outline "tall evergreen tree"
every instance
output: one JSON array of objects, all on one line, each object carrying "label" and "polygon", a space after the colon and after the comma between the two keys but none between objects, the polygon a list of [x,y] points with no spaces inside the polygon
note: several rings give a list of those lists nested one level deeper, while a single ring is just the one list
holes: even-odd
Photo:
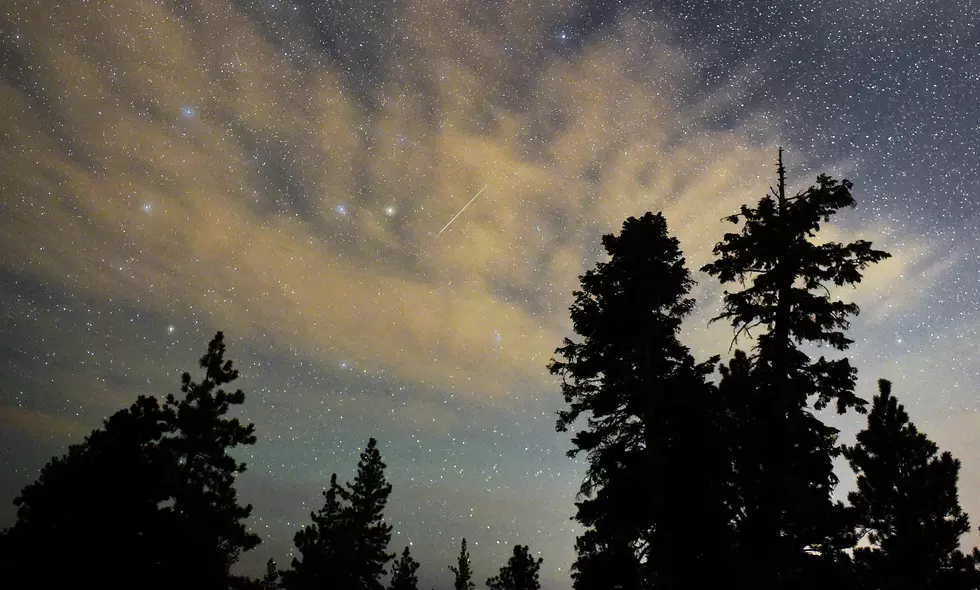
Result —
[{"label": "tall evergreen tree", "polygon": [[266,567],[266,571],[260,583],[262,590],[276,590],[280,588],[281,573],[278,568],[274,559],[270,558],[267,562]]},{"label": "tall evergreen tree", "polygon": [[389,586],[389,590],[418,590],[418,581],[416,573],[421,565],[413,559],[410,553],[410,548],[406,546],[400,558],[395,560],[392,567],[392,577]]},{"label": "tall evergreen tree", "polygon": [[[161,588],[173,575],[166,542],[172,536],[166,531],[169,521],[158,507],[170,499],[175,463],[160,447],[160,441],[171,429],[167,413],[154,398],[141,396],[130,408],[116,412],[79,444],[72,445],[65,456],[54,458],[44,466],[38,479],[24,488],[14,501],[17,506],[17,520],[4,536],[4,549],[0,554],[0,578],[11,588],[56,588],[98,582],[100,587],[121,589],[138,580],[149,588]],[[119,559],[114,568],[106,568],[99,555],[111,554]]]},{"label": "tall evergreen tree", "polygon": [[318,512],[310,514],[313,522],[296,533],[293,540],[301,556],[292,560],[292,569],[283,573],[283,586],[289,590],[306,590],[328,586],[341,590],[382,590],[381,577],[386,573],[385,564],[395,555],[386,553],[392,529],[383,519],[383,512],[392,488],[384,476],[384,465],[375,439],[371,438],[359,461],[354,483],[338,484],[336,474],[332,475],[329,489],[323,492],[325,504]]},{"label": "tall evergreen tree", "polygon": [[718,258],[701,269],[726,283],[737,282],[741,289],[724,293],[724,311],[714,320],[727,319],[735,327],[735,338],[761,327],[749,366],[734,364],[748,373],[738,375],[738,387],[723,383],[738,432],[734,438],[740,495],[737,546],[741,548],[741,585],[774,588],[808,586],[828,582],[824,573],[848,559],[842,550],[850,542],[843,526],[842,507],[831,500],[831,493],[837,482],[831,461],[838,454],[836,429],[825,425],[813,412],[834,403],[839,414],[853,408],[863,412],[865,402],[854,394],[856,372],[845,358],[812,360],[800,346],[807,344],[826,345],[842,351],[852,342],[843,334],[859,306],[831,296],[828,287],[859,284],[863,269],[890,256],[872,248],[870,242],[859,240],[846,245],[834,242],[818,243],[814,240],[823,222],[828,222],[842,207],[854,207],[850,181],[839,182],[824,174],[817,177],[817,185],[791,197],[786,195],[785,170],[780,149],[778,163],[778,188],[759,201],[755,209],[745,206],[728,220],[741,226],[741,232],[728,234],[713,249]]},{"label": "tall evergreen tree", "polygon": [[298,557],[293,558],[291,564],[292,568],[282,572],[282,586],[289,590],[311,590],[334,584],[342,588],[354,587],[353,581],[346,574],[352,551],[350,546],[347,516],[341,503],[340,494],[341,487],[338,483],[336,474],[332,474],[328,489],[322,492],[325,500],[323,506],[316,512],[311,512],[312,523],[304,527],[294,535],[294,543],[299,553]]},{"label": "tall evergreen tree", "polygon": [[512,555],[505,566],[501,567],[499,574],[488,579],[486,584],[490,590],[540,590],[539,572],[543,559],[539,558],[535,560],[531,555],[528,546],[515,545]]},{"label": "tall evergreen tree", "polygon": [[462,538],[461,547],[456,566],[448,566],[454,575],[454,590],[474,590],[475,586],[472,580],[472,575],[470,563],[470,557],[467,548],[466,538]]},{"label": "tall evergreen tree", "polygon": [[959,550],[960,537],[969,530],[969,520],[958,503],[957,483],[960,464],[949,452],[938,453],[938,446],[911,423],[904,408],[891,393],[891,382],[880,380],[878,394],[873,401],[866,428],[857,435],[857,445],[845,449],[844,453],[857,475],[857,490],[849,493],[848,498],[853,507],[861,536],[866,536],[870,546],[855,548],[855,560],[866,588],[885,590],[952,590],[974,588],[974,561]]},{"label": "tall evergreen tree", "polygon": [[[224,417],[232,405],[242,404],[245,396],[240,390],[230,395],[214,388],[237,377],[230,361],[224,361],[223,333],[217,332],[200,364],[208,369],[201,385],[193,384],[185,373],[182,383],[190,401],[160,405],[155,398],[140,396],[130,408],[115,413],[79,444],[71,446],[65,456],[52,459],[42,470],[39,479],[26,487],[16,499],[18,520],[6,536],[12,552],[0,557],[0,569],[14,587],[49,588],[79,585],[106,588],[228,587],[238,582],[229,570],[241,553],[259,543],[258,536],[247,532],[242,520],[248,516],[251,507],[238,505],[233,478],[245,468],[227,455],[227,448],[255,442],[253,427]],[[111,568],[106,565],[105,555],[114,556]]]},{"label": "tall evergreen tree", "polygon": [[392,527],[384,522],[383,513],[392,487],[387,481],[384,474],[385,464],[377,447],[377,441],[372,437],[361,456],[357,466],[358,470],[353,484],[348,483],[340,495],[349,505],[349,514],[353,544],[357,552],[354,562],[360,589],[369,590],[383,588],[380,579],[386,573],[385,564],[393,558],[394,554],[387,554],[387,547],[391,537]]},{"label": "tall evergreen tree", "polygon": [[730,482],[730,465],[721,436],[721,410],[715,390],[704,381],[717,359],[698,364],[677,338],[683,318],[691,312],[694,302],[688,295],[693,284],[676,239],[669,236],[663,215],[648,213],[640,218],[627,218],[620,235],[604,235],[602,242],[610,258],[580,277],[582,289],[575,292],[570,314],[578,340],[565,339],[548,368],[562,378],[561,388],[569,408],[560,412],[557,429],[564,432],[585,414],[584,428],[573,436],[570,457],[584,451],[589,462],[575,519],[587,528],[576,544],[578,556],[573,573],[577,590],[596,588],[704,588],[726,552],[730,516],[726,485]]},{"label": "tall evergreen tree", "polygon": [[235,460],[226,450],[242,445],[250,445],[256,442],[253,424],[242,425],[237,418],[225,418],[231,406],[244,403],[244,393],[239,389],[229,394],[221,387],[239,378],[231,360],[224,360],[225,347],[222,333],[218,332],[209,344],[207,353],[200,359],[200,366],[206,371],[201,383],[193,382],[189,373],[183,373],[181,390],[184,395],[179,401],[173,394],[167,396],[167,406],[173,419],[175,435],[164,440],[161,444],[178,460],[180,471],[172,506],[168,508],[176,523],[177,543],[194,558],[197,571],[193,578],[200,584],[213,579],[216,586],[230,575],[230,569],[242,552],[253,548],[260,543],[259,536],[248,531],[244,521],[251,513],[252,505],[239,505],[234,482],[236,477],[245,471],[246,465]]}]

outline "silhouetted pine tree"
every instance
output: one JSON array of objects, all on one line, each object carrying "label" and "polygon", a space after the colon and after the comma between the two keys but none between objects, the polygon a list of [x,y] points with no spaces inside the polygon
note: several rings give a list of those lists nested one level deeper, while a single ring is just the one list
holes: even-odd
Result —
[{"label": "silhouetted pine tree", "polygon": [[416,573],[420,566],[412,557],[410,553],[410,548],[406,546],[401,556],[394,561],[392,568],[392,576],[388,590],[417,590],[418,579]]},{"label": "silhouetted pine tree", "polygon": [[587,530],[578,540],[573,576],[577,590],[628,588],[697,588],[709,586],[710,575],[721,571],[728,545],[730,464],[721,432],[722,413],[715,390],[704,381],[718,358],[698,365],[677,337],[683,318],[689,314],[695,302],[687,297],[693,284],[676,240],[669,236],[663,215],[648,213],[640,218],[627,218],[620,235],[605,235],[602,242],[611,259],[580,277],[582,289],[574,293],[571,317],[578,340],[565,339],[548,369],[562,378],[562,392],[570,409],[559,412],[558,431],[565,431],[585,414],[584,428],[575,434],[570,457],[584,451],[589,461],[576,518]]},{"label": "silhouetted pine tree", "polygon": [[261,588],[264,590],[276,590],[281,587],[280,582],[281,574],[274,559],[270,558],[266,565],[266,572],[261,581]]},{"label": "silhouetted pine tree", "polygon": [[282,585],[289,590],[310,590],[335,584],[342,588],[354,587],[353,581],[348,574],[348,561],[352,556],[348,518],[341,503],[339,491],[343,488],[338,484],[336,474],[332,474],[329,488],[322,492],[325,499],[324,505],[319,511],[311,513],[312,523],[304,527],[294,535],[294,543],[300,554],[291,561],[292,569],[282,571]]},{"label": "silhouetted pine tree", "polygon": [[231,360],[224,360],[225,347],[222,333],[218,332],[209,344],[208,351],[200,360],[200,365],[205,371],[204,379],[199,383],[192,381],[189,373],[183,373],[181,390],[185,397],[178,401],[172,394],[167,396],[167,406],[174,418],[175,436],[166,438],[161,444],[177,458],[181,468],[172,506],[168,508],[177,523],[174,542],[192,557],[187,561],[197,570],[191,576],[199,583],[218,587],[230,574],[230,569],[242,552],[254,548],[260,541],[258,535],[249,532],[243,521],[251,514],[252,505],[238,505],[234,481],[247,467],[227,454],[227,449],[255,443],[254,424],[242,425],[237,418],[224,418],[231,406],[243,403],[245,395],[240,389],[228,394],[221,386],[234,381],[239,375]]},{"label": "silhouetted pine tree", "polygon": [[472,580],[472,575],[470,563],[470,558],[467,549],[466,539],[462,538],[461,548],[456,566],[448,566],[454,575],[454,590],[474,590],[475,586]]},{"label": "silhouetted pine tree", "polygon": [[[228,570],[242,552],[255,546],[260,540],[241,523],[251,508],[238,506],[233,477],[245,469],[226,454],[228,447],[254,443],[253,427],[224,417],[231,405],[243,403],[244,395],[240,390],[231,395],[213,389],[238,377],[228,361],[224,361],[223,334],[218,331],[201,363],[207,370],[204,382],[197,386],[185,373],[182,384],[188,400],[160,405],[155,398],[141,396],[130,408],[117,412],[63,457],[53,459],[42,469],[40,479],[26,487],[16,499],[18,520],[6,536],[13,553],[0,558],[5,577],[17,581],[10,587],[47,588],[74,586],[109,588],[227,588],[241,581]],[[112,556],[112,565],[107,567],[106,556]]]},{"label": "silhouetted pine tree", "polygon": [[799,347],[804,344],[828,345],[842,351],[852,342],[843,335],[851,316],[858,313],[857,305],[832,297],[827,287],[859,284],[863,269],[890,256],[863,240],[844,245],[835,242],[815,243],[821,222],[828,222],[842,207],[854,207],[850,182],[819,175],[816,186],[788,198],[781,149],[778,161],[778,189],[759,201],[755,209],[745,206],[728,220],[742,225],[740,233],[728,233],[713,249],[718,258],[701,269],[726,283],[737,282],[741,289],[724,293],[724,310],[716,319],[728,319],[735,328],[735,338],[757,327],[762,329],[749,366],[738,366],[749,358],[737,360],[734,367],[748,372],[739,376],[738,386],[722,383],[737,432],[732,436],[740,491],[737,546],[741,549],[738,583],[743,587],[783,588],[838,583],[841,570],[833,565],[848,560],[842,549],[850,544],[842,506],[831,501],[831,493],[837,482],[831,461],[838,452],[836,429],[826,425],[812,413],[834,403],[839,414],[852,407],[863,413],[865,402],[854,394],[856,372],[846,359],[814,361]]},{"label": "silhouetted pine tree", "polygon": [[353,484],[348,483],[341,493],[342,498],[349,503],[349,509],[352,539],[357,551],[354,562],[359,582],[364,590],[382,587],[380,579],[386,572],[383,566],[395,556],[387,553],[387,546],[390,541],[392,527],[383,521],[383,512],[392,488],[385,478],[384,471],[386,466],[383,462],[375,439],[371,438],[358,463],[358,471]]},{"label": "silhouetted pine tree", "polygon": [[844,453],[857,475],[857,490],[848,494],[862,538],[866,534],[870,547],[855,548],[855,562],[865,587],[883,590],[952,590],[973,588],[975,581],[973,560],[958,549],[960,537],[969,531],[969,520],[958,503],[957,483],[960,463],[947,452],[937,455],[938,446],[912,424],[904,408],[891,393],[891,382],[880,380],[878,394],[874,399],[866,428],[857,435],[857,445],[845,449]]},{"label": "silhouetted pine tree", "polygon": [[[160,447],[160,441],[171,429],[167,413],[154,398],[141,396],[130,408],[116,412],[79,444],[71,445],[66,455],[54,458],[44,466],[38,479],[24,488],[14,502],[17,506],[17,521],[4,535],[4,549],[0,554],[0,578],[9,588],[57,588],[98,583],[99,588],[125,588],[137,580],[152,588],[161,588],[171,579],[168,522],[159,506],[170,499],[175,463]],[[103,558],[106,554],[118,559],[113,568],[106,568]]]},{"label": "silhouetted pine tree", "polygon": [[490,590],[540,590],[539,571],[543,559],[539,558],[535,560],[530,554],[528,546],[515,545],[512,555],[505,566],[501,567],[499,574],[486,580],[486,584]]},{"label": "silhouetted pine tree", "polygon": [[310,514],[313,522],[296,533],[293,540],[301,556],[292,560],[292,569],[283,572],[283,586],[289,590],[306,590],[327,586],[341,590],[380,590],[383,586],[380,578],[386,573],[384,566],[395,555],[386,553],[392,530],[383,520],[383,512],[392,486],[385,480],[383,462],[375,439],[371,438],[358,463],[358,470],[353,484],[339,485],[335,473],[331,477],[330,487],[324,493],[325,503],[319,512]]},{"label": "silhouetted pine tree", "polygon": [[[577,557],[572,569],[573,586],[578,590],[596,590],[604,588],[620,590],[650,588],[654,584],[650,570],[643,561],[643,557],[653,549],[647,541],[651,508],[649,504],[651,499],[646,492],[649,483],[644,472],[646,459],[642,451],[632,450],[614,462],[618,474],[608,478],[608,482],[583,501],[577,502],[576,519],[587,528],[575,541]],[[605,456],[610,463],[613,457],[610,451]]]}]

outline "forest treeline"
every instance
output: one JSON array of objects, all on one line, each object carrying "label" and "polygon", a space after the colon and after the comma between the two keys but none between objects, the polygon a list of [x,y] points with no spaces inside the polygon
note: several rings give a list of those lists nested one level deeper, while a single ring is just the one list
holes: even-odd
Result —
[{"label": "forest treeline", "polygon": [[[557,417],[558,431],[572,431],[570,456],[584,455],[587,468],[575,506],[582,533],[576,540],[572,580],[575,590],[718,589],[980,590],[980,551],[962,552],[959,541],[971,526],[957,499],[960,463],[918,430],[884,379],[870,403],[855,394],[857,372],[847,358],[849,323],[860,309],[831,291],[859,284],[866,269],[890,256],[863,239],[844,244],[820,239],[819,232],[841,209],[855,206],[850,182],[820,175],[815,185],[789,196],[780,149],[775,189],[727,218],[735,227],[714,246],[714,260],[700,269],[726,286],[715,321],[729,322],[734,333],[730,358],[697,359],[678,337],[694,306],[690,270],[661,213],[627,218],[620,232],[601,239],[608,257],[581,276],[570,311],[574,334],[562,342],[548,368],[558,378],[566,404]],[[323,505],[294,536],[295,556],[284,570],[270,559],[263,579],[232,575],[232,565],[261,540],[244,525],[253,507],[240,503],[233,483],[246,467],[228,451],[257,442],[253,427],[227,415],[245,400],[244,392],[223,389],[237,377],[219,331],[199,363],[205,374],[199,383],[184,373],[179,396],[141,397],[43,468],[39,477],[16,497],[17,521],[0,535],[0,578],[8,588],[130,588],[416,590],[418,565],[409,548],[389,554],[392,529],[383,516],[391,490],[380,451],[373,437],[360,456],[353,482],[339,483],[335,473],[323,493]],[[508,561],[484,584],[491,590],[537,590],[542,559],[518,543]],[[868,420],[852,446],[840,444],[837,430],[823,421],[823,410],[864,414]],[[465,538],[456,563],[448,567],[456,590],[476,590]],[[845,502],[835,501],[834,460],[846,459],[858,483]],[[824,346],[832,356],[810,356]]]}]

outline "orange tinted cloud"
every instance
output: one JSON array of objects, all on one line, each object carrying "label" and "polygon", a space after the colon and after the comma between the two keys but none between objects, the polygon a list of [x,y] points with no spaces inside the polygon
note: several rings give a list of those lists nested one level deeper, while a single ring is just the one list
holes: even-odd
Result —
[{"label": "orange tinted cloud", "polygon": [[[392,73],[366,106],[331,63],[298,66],[290,62],[246,17],[220,2],[203,1],[195,8],[209,18],[185,22],[160,4],[92,2],[50,12],[30,2],[17,2],[7,17],[36,51],[35,74],[48,94],[43,115],[36,102],[4,81],[0,87],[8,148],[0,152],[14,204],[3,221],[5,263],[96,296],[162,310],[196,307],[231,334],[271,336],[331,365],[341,359],[482,399],[553,384],[543,367],[569,328],[564,311],[579,274],[594,263],[598,235],[618,230],[624,217],[663,209],[694,269],[708,260],[711,247],[727,228],[720,218],[763,193],[770,182],[773,138],[759,114],[749,113],[724,126],[716,122],[739,105],[747,88],[734,87],[690,102],[679,99],[696,74],[691,60],[657,26],[627,19],[572,57],[541,53],[525,70],[492,57],[505,46],[528,55],[546,34],[554,12],[508,4],[489,16],[480,4],[454,8],[425,2],[408,5],[392,48]],[[715,285],[701,285],[702,308],[691,337],[696,348],[721,353],[729,342],[724,329],[701,330],[716,301]],[[488,189],[437,239],[437,231],[485,184]]]}]

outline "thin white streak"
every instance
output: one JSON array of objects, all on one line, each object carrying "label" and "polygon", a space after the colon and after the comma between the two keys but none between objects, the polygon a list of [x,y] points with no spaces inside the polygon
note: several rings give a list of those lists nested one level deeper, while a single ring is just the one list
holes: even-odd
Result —
[{"label": "thin white streak", "polygon": [[488,184],[481,188],[476,194],[457,214],[453,216],[445,226],[436,234],[435,238],[436,238],[447,229],[452,222],[461,215],[466,208],[470,206],[476,199],[489,185]]}]

